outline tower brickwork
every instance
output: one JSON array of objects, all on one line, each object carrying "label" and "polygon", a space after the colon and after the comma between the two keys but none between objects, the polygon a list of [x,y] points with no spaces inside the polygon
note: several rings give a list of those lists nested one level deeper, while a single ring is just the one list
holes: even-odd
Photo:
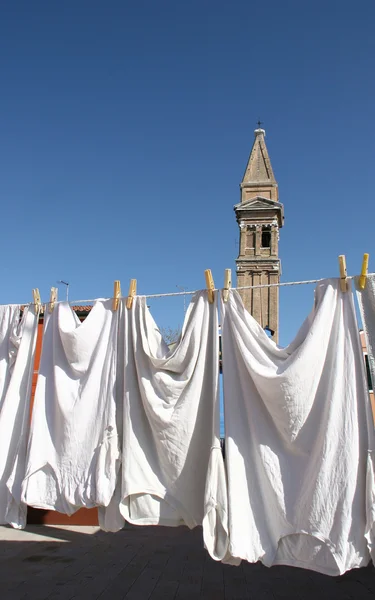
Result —
[{"label": "tower brickwork", "polygon": [[[279,238],[279,231],[284,222],[284,213],[283,204],[279,203],[278,187],[272,168],[265,141],[265,129],[255,129],[255,138],[243,179],[240,185],[240,203],[234,206],[237,221],[240,229],[239,244],[239,254],[236,261],[237,281],[237,287],[280,283],[281,265],[278,246]],[[268,330],[274,340],[278,342],[279,320],[279,288],[275,287],[249,289],[240,291],[246,309],[250,312],[263,328]]]}]

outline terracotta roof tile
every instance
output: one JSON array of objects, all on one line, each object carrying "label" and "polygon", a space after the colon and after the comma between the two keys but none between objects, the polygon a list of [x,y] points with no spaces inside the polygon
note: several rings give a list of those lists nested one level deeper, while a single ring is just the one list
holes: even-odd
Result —
[{"label": "terracotta roof tile", "polygon": [[91,306],[93,305],[73,305],[75,306],[71,306],[72,310],[76,312],[90,312],[93,307]]}]

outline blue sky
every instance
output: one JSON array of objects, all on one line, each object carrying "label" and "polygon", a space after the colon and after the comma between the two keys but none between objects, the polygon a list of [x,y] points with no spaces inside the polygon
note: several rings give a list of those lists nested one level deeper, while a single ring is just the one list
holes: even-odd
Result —
[{"label": "blue sky", "polygon": [[[374,155],[375,39],[373,32],[375,5],[372,1],[272,1],[266,2],[209,0],[65,1],[3,2],[0,11],[0,162],[2,275],[0,303],[31,301],[31,288],[39,287],[43,300],[49,299],[49,290],[60,278],[70,282],[70,299],[112,296],[114,279],[120,279],[125,295],[131,278],[137,278],[139,293],[173,292],[180,286],[195,290],[204,286],[204,269],[211,267],[217,287],[222,285],[225,267],[234,269],[238,250],[238,233],[232,206],[239,201],[239,186],[253,141],[253,131],[259,116],[264,123],[267,144],[286,216],[279,243],[284,282],[338,275],[337,255],[346,254],[349,275],[359,272],[363,253],[370,252],[370,270],[374,270]],[[281,290],[280,311],[281,343],[289,342],[313,304],[313,285]],[[152,312],[160,326],[178,326],[183,320],[183,299],[149,301]]]}]

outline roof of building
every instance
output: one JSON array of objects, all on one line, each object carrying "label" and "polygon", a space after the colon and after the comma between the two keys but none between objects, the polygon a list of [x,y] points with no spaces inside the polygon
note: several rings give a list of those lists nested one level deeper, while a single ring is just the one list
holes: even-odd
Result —
[{"label": "roof of building", "polygon": [[258,184],[264,184],[277,186],[270,159],[265,142],[265,130],[259,128],[254,131],[255,137],[252,149],[249,157],[244,176],[242,181],[242,185]]},{"label": "roof of building", "polygon": [[73,305],[71,307],[74,312],[90,312],[93,307],[92,305]]}]

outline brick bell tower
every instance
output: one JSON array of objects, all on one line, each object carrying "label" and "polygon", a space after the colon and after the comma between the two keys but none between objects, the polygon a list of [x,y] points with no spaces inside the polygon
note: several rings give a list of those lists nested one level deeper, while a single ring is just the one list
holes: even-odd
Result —
[{"label": "brick bell tower", "polygon": [[[252,285],[280,283],[281,264],[278,254],[279,229],[284,225],[284,209],[278,198],[278,186],[274,176],[265,141],[265,130],[258,127],[255,131],[255,138],[243,179],[240,185],[240,203],[234,206],[237,221],[240,229],[239,250],[239,255],[236,260],[237,282],[237,287]],[[279,318],[279,287],[252,289],[240,291],[246,309],[250,312],[263,328],[269,331],[273,341],[278,342]]]}]

